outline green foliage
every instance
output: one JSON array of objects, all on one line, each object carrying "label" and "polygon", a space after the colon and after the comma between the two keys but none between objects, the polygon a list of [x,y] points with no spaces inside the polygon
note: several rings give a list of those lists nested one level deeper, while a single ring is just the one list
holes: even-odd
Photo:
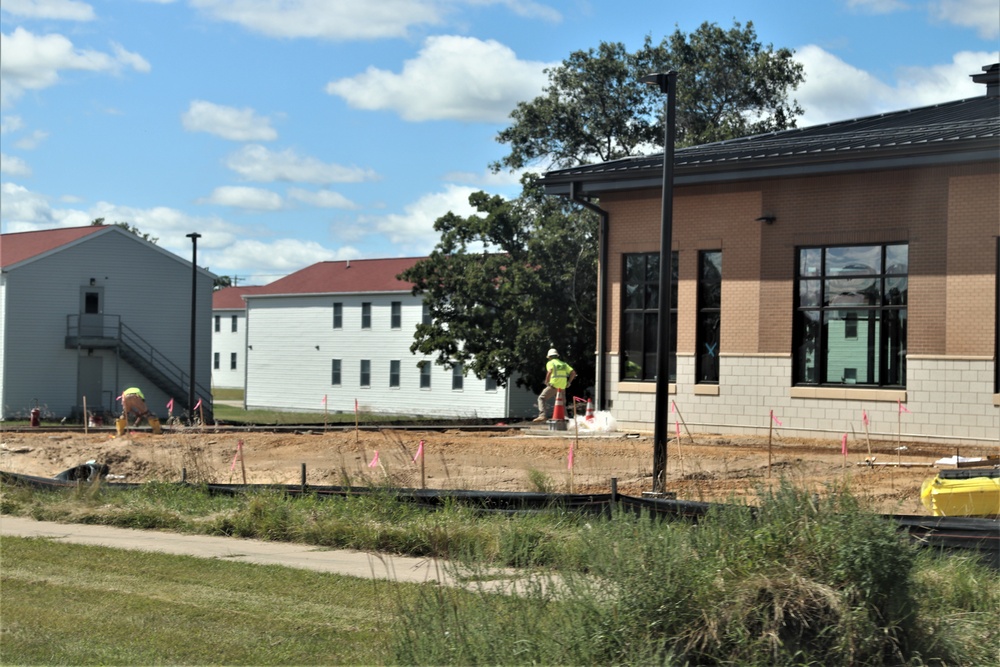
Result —
[{"label": "green foliage", "polygon": [[494,377],[501,386],[514,379],[516,383],[540,391],[544,379],[546,350],[556,346],[564,359],[573,366],[580,378],[574,387],[587,387],[593,382],[594,372],[597,237],[599,224],[594,214],[574,209],[564,200],[544,196],[532,177],[527,177],[521,197],[512,201],[478,192],[469,197],[479,214],[463,218],[450,212],[436,221],[434,229],[442,235],[432,254],[399,276],[414,284],[414,294],[422,294],[432,317],[432,324],[418,324],[411,352],[436,356],[436,362],[449,368],[459,363],[478,377]]},{"label": "green foliage", "polygon": [[511,114],[512,124],[498,135],[498,142],[510,145],[510,154],[491,165],[494,170],[519,169],[540,161],[557,168],[636,155],[651,145],[662,145],[664,97],[657,88],[639,82],[645,74],[677,70],[676,141],[682,147],[794,127],[794,118],[803,110],[786,96],[803,81],[803,67],[793,60],[793,50],[760,44],[751,21],[725,30],[708,21],[688,35],[678,30],[655,45],[649,35],[640,49],[630,54],[621,43],[602,43],[595,49],[574,52],[560,65],[548,70],[549,84],[543,95],[529,102],[521,102]]},{"label": "green foliage", "polygon": [[[114,222],[113,225],[121,228],[153,244],[157,244],[160,238],[151,236],[151,234],[142,232],[137,226],[126,222]],[[95,219],[91,222],[91,226],[102,226],[106,225],[104,217]]]}]

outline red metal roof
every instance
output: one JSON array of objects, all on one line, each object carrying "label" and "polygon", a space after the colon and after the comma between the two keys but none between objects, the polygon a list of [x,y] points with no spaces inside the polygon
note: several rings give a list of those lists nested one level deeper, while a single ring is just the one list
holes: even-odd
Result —
[{"label": "red metal roof", "polygon": [[241,310],[245,309],[245,304],[243,300],[243,295],[259,293],[266,290],[268,286],[233,286],[219,289],[213,292],[213,310],[228,309]]},{"label": "red metal roof", "polygon": [[94,233],[105,230],[108,226],[86,226],[82,227],[63,228],[25,232],[11,233],[0,235],[0,266],[7,267],[59,248]]},{"label": "red metal roof", "polygon": [[424,258],[416,258],[403,258],[356,260],[319,262],[269,284],[256,294],[264,295],[277,294],[373,293],[410,291],[413,283],[399,280],[395,277]]}]

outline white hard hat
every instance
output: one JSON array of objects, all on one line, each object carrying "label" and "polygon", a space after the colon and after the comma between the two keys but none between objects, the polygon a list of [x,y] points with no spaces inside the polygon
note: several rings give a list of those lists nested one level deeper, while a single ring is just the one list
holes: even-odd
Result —
[{"label": "white hard hat", "polygon": [[559,354],[555,348],[550,348],[547,354],[547,358],[556,357],[560,356],[559,355]]}]

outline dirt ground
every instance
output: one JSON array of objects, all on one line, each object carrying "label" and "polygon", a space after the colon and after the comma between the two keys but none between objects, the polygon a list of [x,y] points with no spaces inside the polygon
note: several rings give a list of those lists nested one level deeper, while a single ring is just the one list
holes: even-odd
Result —
[{"label": "dirt ground", "polygon": [[[91,460],[109,464],[112,481],[179,481],[184,470],[190,482],[248,483],[299,484],[304,463],[309,484],[321,485],[392,485],[400,487],[497,491],[609,492],[612,478],[616,478],[619,493],[636,496],[652,490],[653,439],[649,434],[551,432],[546,429],[514,429],[486,432],[330,429],[280,433],[174,427],[157,436],[142,428],[117,437],[113,428],[66,431],[34,430],[0,431],[0,470],[47,477]],[[848,457],[841,456],[841,441],[792,439],[776,432],[770,437],[740,436],[684,435],[679,443],[673,438],[668,445],[667,490],[686,500],[723,501],[731,497],[754,497],[759,488],[777,484],[783,479],[820,494],[848,485],[854,494],[869,501],[877,511],[928,515],[919,498],[921,483],[937,474],[936,460],[956,455],[956,446],[905,442],[898,451],[896,442],[850,440]],[[963,458],[997,454],[996,447],[960,447]],[[424,442],[423,457],[416,456],[420,441]],[[877,465],[868,466],[869,449]],[[568,467],[571,447],[574,465]]]}]

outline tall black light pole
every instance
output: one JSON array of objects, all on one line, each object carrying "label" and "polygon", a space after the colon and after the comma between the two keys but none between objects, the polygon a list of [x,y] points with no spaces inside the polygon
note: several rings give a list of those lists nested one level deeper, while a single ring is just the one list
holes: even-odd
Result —
[{"label": "tall black light pole", "polygon": [[196,232],[185,235],[192,240],[192,286],[191,309],[190,360],[190,371],[189,400],[188,405],[191,416],[191,422],[194,423],[195,387],[196,352],[196,341],[197,285],[197,239],[202,236]]},{"label": "tall black light pole", "polygon": [[669,400],[669,365],[671,333],[670,313],[672,305],[671,279],[673,183],[675,127],[676,71],[646,75],[640,80],[644,83],[657,86],[665,96],[664,149],[662,184],[661,233],[660,246],[657,358],[654,435],[653,470],[653,492],[665,492],[667,464],[667,411]]}]

